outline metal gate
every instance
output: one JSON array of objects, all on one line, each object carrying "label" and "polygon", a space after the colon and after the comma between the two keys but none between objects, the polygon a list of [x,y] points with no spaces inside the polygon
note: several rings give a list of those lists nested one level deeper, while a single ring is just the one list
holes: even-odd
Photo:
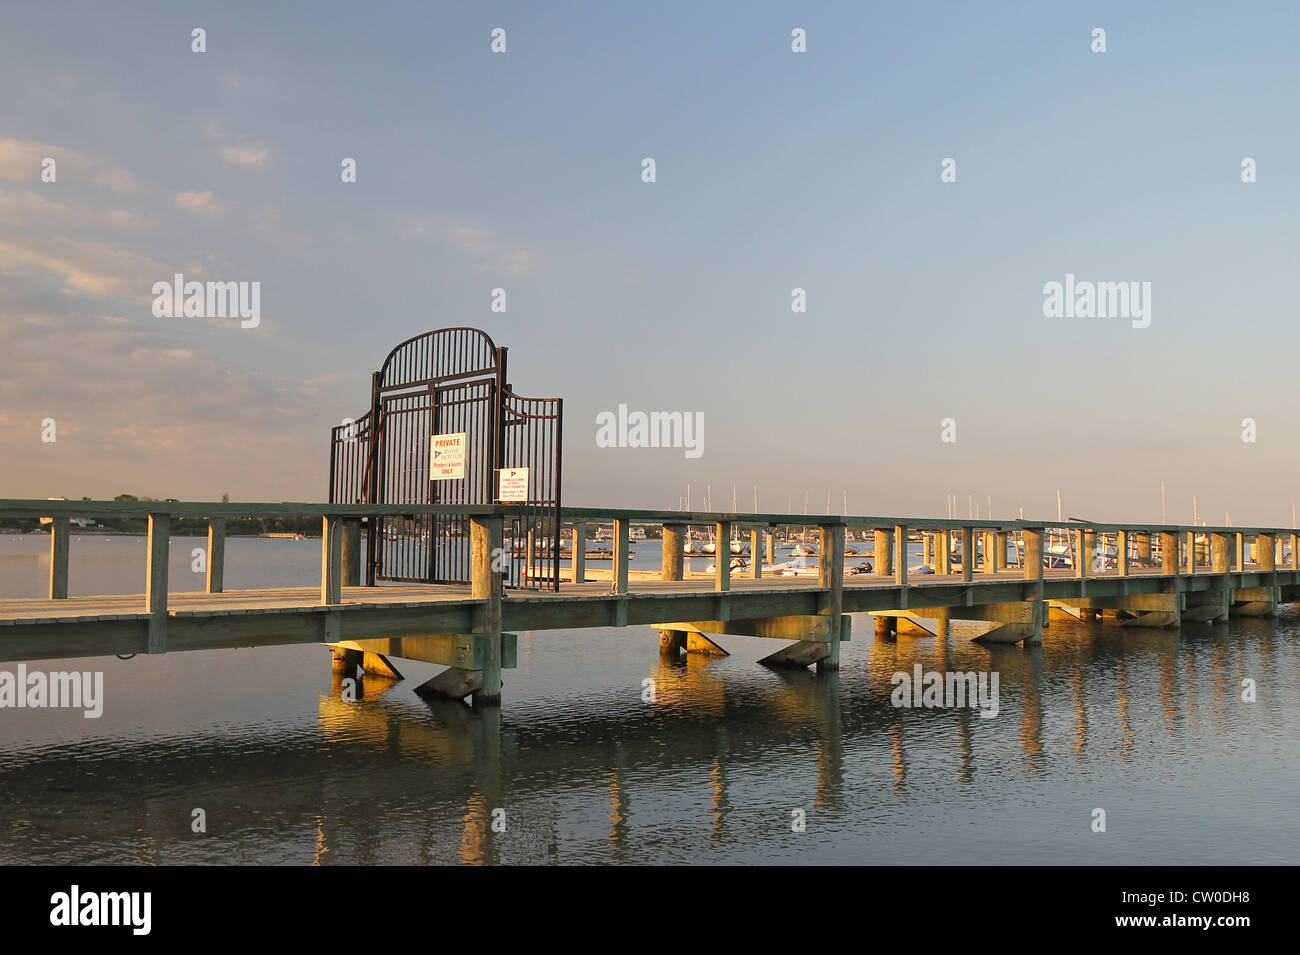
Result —
[{"label": "metal gate", "polygon": [[[519,588],[559,590],[560,527],[559,523],[562,399],[534,399],[517,396],[506,383],[506,348],[496,346],[484,331],[464,327],[435,330],[398,344],[373,376],[370,411],[331,430],[330,503],[372,503],[489,504],[499,502],[498,476],[502,469],[528,468],[527,493],[505,525],[506,585]],[[469,583],[471,570],[468,518],[447,515],[410,515],[372,519],[367,524],[366,584],[380,580],[429,583]],[[433,480],[431,460],[433,435],[466,434],[463,477]]]}]

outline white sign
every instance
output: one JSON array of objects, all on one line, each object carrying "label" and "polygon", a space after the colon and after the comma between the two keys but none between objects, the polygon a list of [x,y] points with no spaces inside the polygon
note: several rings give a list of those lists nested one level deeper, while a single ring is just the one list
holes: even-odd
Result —
[{"label": "white sign", "polygon": [[461,479],[465,477],[466,443],[467,433],[437,434],[431,436],[431,449],[430,480]]},{"label": "white sign", "polygon": [[528,499],[528,486],[529,468],[516,468],[516,469],[499,469],[499,484],[498,501],[504,503],[526,503]]}]

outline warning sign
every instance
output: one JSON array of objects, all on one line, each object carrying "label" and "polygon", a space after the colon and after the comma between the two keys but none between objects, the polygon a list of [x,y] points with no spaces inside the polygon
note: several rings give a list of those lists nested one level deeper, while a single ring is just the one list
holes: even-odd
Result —
[{"label": "warning sign", "polygon": [[466,445],[467,433],[458,433],[434,435],[431,438],[431,451],[430,480],[462,479],[465,475]]},{"label": "warning sign", "polygon": [[498,471],[499,481],[498,501],[502,503],[526,503],[528,499],[528,484],[529,468],[517,468],[515,469],[502,469]]}]

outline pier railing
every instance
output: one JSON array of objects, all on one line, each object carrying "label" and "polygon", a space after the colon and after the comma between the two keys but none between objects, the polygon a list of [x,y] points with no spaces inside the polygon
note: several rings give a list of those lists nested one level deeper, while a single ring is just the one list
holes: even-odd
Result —
[{"label": "pier railing", "polygon": [[[1057,521],[909,518],[872,516],[745,513],[564,507],[558,514],[570,549],[568,582],[586,581],[588,524],[610,525],[611,593],[628,594],[633,580],[629,569],[632,527],[655,527],[664,547],[658,580],[685,580],[687,557],[713,557],[713,590],[729,590],[733,573],[730,542],[738,537],[749,549],[742,575],[759,578],[772,563],[779,529],[815,530],[818,587],[842,587],[847,533],[872,531],[871,552],[852,555],[872,560],[872,577],[891,577],[899,585],[908,584],[908,543],[920,543],[921,565],[937,575],[960,575],[962,580],[1017,570],[1024,579],[1039,580],[1056,570],[1078,577],[1125,575],[1147,568],[1169,576],[1241,572],[1248,563],[1265,572],[1295,566],[1300,544],[1297,528]],[[208,521],[206,590],[218,594],[224,587],[226,521],[241,518],[322,520],[321,604],[339,604],[342,587],[360,585],[360,525],[377,517],[458,516],[469,523],[475,575],[473,591],[488,586],[488,575],[500,576],[504,525],[521,510],[512,505],[469,505],[149,502],[0,500],[0,519],[45,519],[51,536],[49,599],[67,598],[71,518],[148,520],[144,609],[165,628],[169,542],[172,520],[186,518]],[[687,553],[686,544],[692,530],[702,528],[713,537],[714,553]],[[509,544],[533,554],[536,543],[514,541]]]}]

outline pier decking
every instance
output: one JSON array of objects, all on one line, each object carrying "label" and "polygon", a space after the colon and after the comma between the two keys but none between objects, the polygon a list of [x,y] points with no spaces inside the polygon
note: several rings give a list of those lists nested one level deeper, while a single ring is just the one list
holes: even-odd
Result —
[{"label": "pier decking", "polygon": [[[560,516],[576,543],[558,591],[506,587],[501,571],[502,529],[514,510],[509,506],[139,503],[0,500],[0,517],[51,517],[50,600],[0,600],[0,660],[15,661],[310,643],[333,645],[338,666],[391,671],[384,656],[422,660],[450,668],[421,689],[490,704],[500,698],[500,669],[515,666],[517,631],[648,625],[660,629],[663,652],[719,651],[710,636],[741,634],[788,642],[764,661],[772,665],[838,667],[840,644],[851,637],[850,613],[874,613],[876,634],[890,633],[902,618],[980,621],[976,639],[1005,643],[1042,641],[1050,610],[1088,619],[1101,615],[1119,624],[1166,627],[1225,619],[1231,613],[1272,616],[1280,602],[1300,599],[1295,529],[1104,525],[759,514],[732,514],[563,508]],[[467,520],[472,578],[468,583],[360,586],[360,523],[376,515],[454,514]],[[318,517],[322,523],[321,587],[224,591],[224,529],[227,518]],[[141,594],[68,597],[68,522],[71,517],[149,518],[149,541]],[[774,527],[816,527],[821,557],[813,576],[775,576],[760,558],[733,572],[725,555],[710,574],[691,573],[682,554],[686,526],[708,526],[721,543],[746,530],[752,558],[774,553]],[[168,522],[179,517],[202,517],[209,521],[207,593],[167,592]],[[629,570],[629,529],[632,524],[661,527],[664,559],[658,573]],[[613,523],[613,566],[588,571],[581,555],[586,522]],[[845,566],[868,556],[843,556],[848,527],[874,529],[873,572],[847,575]],[[1061,525],[1070,537],[1077,567],[1044,568],[1047,529]],[[908,561],[895,558],[918,530],[936,572],[909,576]],[[1092,571],[1087,557],[1108,540],[1115,543],[1116,567]],[[968,559],[954,573],[955,547]]]}]

